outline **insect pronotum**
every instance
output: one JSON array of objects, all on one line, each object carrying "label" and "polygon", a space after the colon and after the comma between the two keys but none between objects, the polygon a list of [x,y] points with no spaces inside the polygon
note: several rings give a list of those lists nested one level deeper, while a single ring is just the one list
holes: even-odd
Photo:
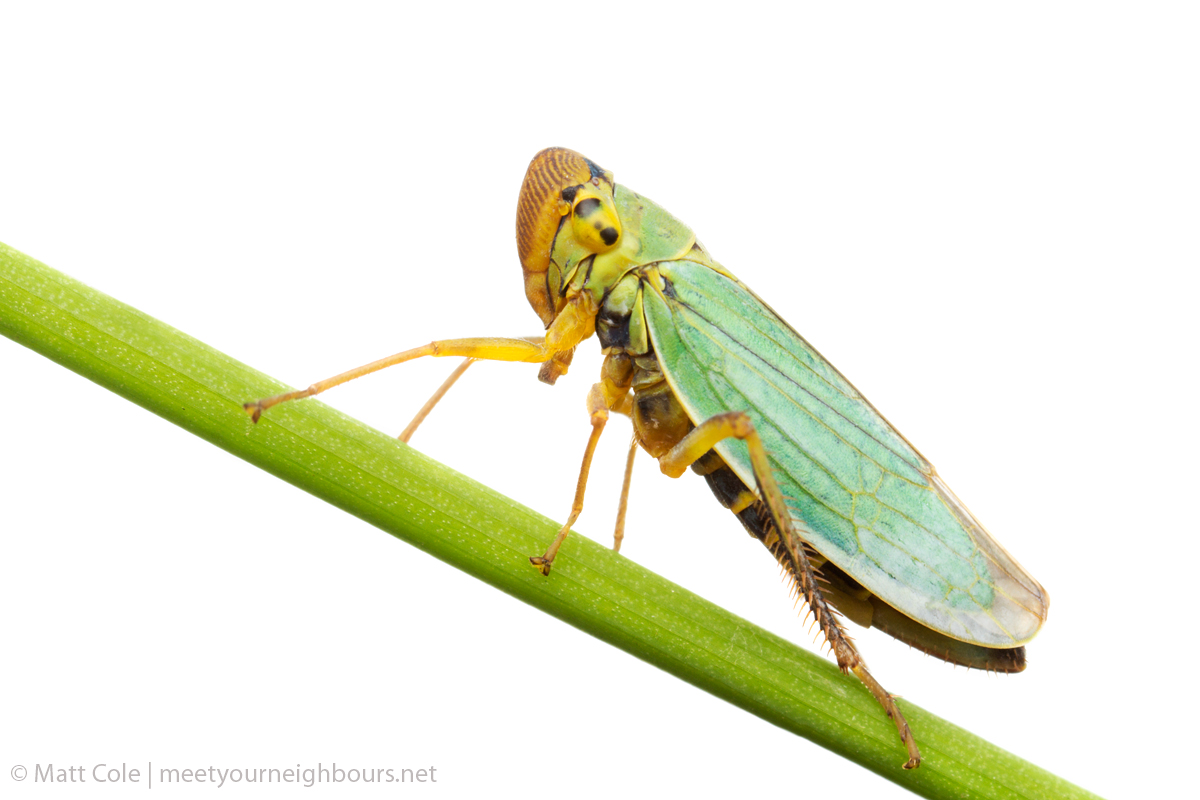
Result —
[{"label": "insect pronotum", "polygon": [[[456,339],[431,342],[297,390],[244,405],[254,420],[277,403],[312,396],[352,379],[423,356],[455,356],[467,358],[400,437],[406,438],[472,359],[542,363],[539,379],[551,384],[568,369],[575,346],[596,333],[605,354],[600,377],[586,401],[592,425],[571,513],[547,551],[529,559],[547,577],[561,544],[581,511],[591,458],[611,411],[631,416],[635,443],[657,460],[663,473],[676,478],[689,468],[706,478],[715,496],[781,563],[816,620],[843,672],[854,673],[893,719],[908,755],[904,768],[916,768],[922,759],[907,723],[892,697],[875,679],[844,630],[841,615],[955,664],[1003,672],[1022,671],[1025,647],[1046,619],[1049,597],[1039,584],[997,544],[924,459],[843,376],[768,306],[702,248],[692,231],[658,205],[614,182],[612,174],[574,151],[551,147],[534,156],[520,191],[516,229],[527,298],[546,326],[545,337]],[[621,544],[626,496],[623,492],[614,548]],[[635,450],[631,449],[626,472],[626,493]]]}]

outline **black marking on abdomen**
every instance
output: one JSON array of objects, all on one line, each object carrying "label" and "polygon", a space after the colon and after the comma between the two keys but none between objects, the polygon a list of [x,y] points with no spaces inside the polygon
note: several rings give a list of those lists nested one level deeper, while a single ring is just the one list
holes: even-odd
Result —
[{"label": "black marking on abdomen", "polygon": [[718,469],[705,475],[704,476],[710,488],[718,501],[724,508],[730,508],[747,488],[740,478],[727,466],[723,465]]},{"label": "black marking on abdomen", "polygon": [[[714,495],[724,508],[730,509],[737,505],[745,505],[735,515],[749,533],[774,551],[773,545],[779,541],[774,535],[774,528],[762,502],[755,498],[752,492],[730,467],[722,463],[720,467],[707,472],[704,477]],[[711,451],[696,462],[698,464],[712,457],[719,458],[715,451]]]}]

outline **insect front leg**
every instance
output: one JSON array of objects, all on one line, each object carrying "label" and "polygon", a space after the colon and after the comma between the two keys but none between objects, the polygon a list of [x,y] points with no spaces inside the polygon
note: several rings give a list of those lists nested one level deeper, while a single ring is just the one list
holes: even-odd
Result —
[{"label": "insect front leg", "polygon": [[[477,362],[479,358],[465,358],[422,407],[402,432],[397,438],[402,442],[408,443],[416,430],[445,395],[456,383],[471,365]],[[550,360],[546,365],[555,367],[554,378],[566,372],[566,367],[562,365],[557,357]],[[537,344],[543,340],[541,336],[524,337],[526,341]],[[569,365],[569,357],[565,359]]]},{"label": "insect front leg", "polygon": [[256,423],[264,411],[283,402],[311,397],[352,380],[401,363],[428,356],[440,357],[457,356],[474,359],[540,363],[549,360],[555,352],[546,345],[519,339],[487,338],[462,339],[435,341],[423,346],[404,351],[317,382],[304,389],[288,392],[243,404],[244,408],[251,416]]},{"label": "insect front leg", "polygon": [[255,423],[264,411],[283,402],[311,397],[349,381],[395,365],[426,356],[440,357],[455,356],[472,359],[536,363],[555,362],[555,368],[546,372],[543,379],[550,380],[564,373],[570,357],[565,355],[594,331],[596,311],[587,294],[581,294],[567,304],[555,318],[544,337],[533,341],[522,339],[487,337],[441,340],[395,354],[315,383],[305,388],[242,404]]},{"label": "insect front leg", "polygon": [[539,568],[543,575],[548,576],[554,559],[559,549],[582,510],[587,480],[595,450],[609,416],[609,410],[604,393],[602,383],[596,383],[588,393],[587,403],[592,429],[585,451],[571,512],[567,520],[558,533],[550,546],[543,555],[530,557],[531,563]]},{"label": "insect front leg", "polygon": [[408,443],[419,426],[437,404],[465,372],[477,360],[473,358],[466,358],[451,374],[416,414],[412,420],[397,438],[402,442]]},{"label": "insect front leg", "polygon": [[724,439],[737,438],[746,443],[761,499],[765,505],[786,556],[785,564],[833,650],[840,669],[845,673],[853,672],[883,707],[893,721],[908,752],[909,760],[902,766],[910,770],[920,765],[921,757],[909,727],[894,699],[871,674],[842,625],[833,607],[828,603],[819,587],[803,541],[796,531],[780,490],[771,470],[766,450],[748,415],[741,412],[729,412],[712,417],[695,428],[659,459],[661,471],[671,477],[677,477]]}]

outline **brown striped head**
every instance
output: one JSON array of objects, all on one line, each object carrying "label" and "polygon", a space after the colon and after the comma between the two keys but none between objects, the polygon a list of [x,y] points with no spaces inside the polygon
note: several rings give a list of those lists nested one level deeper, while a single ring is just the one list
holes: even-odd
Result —
[{"label": "brown striped head", "polygon": [[613,175],[578,153],[564,148],[547,148],[536,155],[530,163],[519,196],[516,224],[517,247],[524,274],[526,294],[532,306],[548,328],[561,308],[563,271],[591,254],[609,251],[619,242],[621,228],[613,199]]}]

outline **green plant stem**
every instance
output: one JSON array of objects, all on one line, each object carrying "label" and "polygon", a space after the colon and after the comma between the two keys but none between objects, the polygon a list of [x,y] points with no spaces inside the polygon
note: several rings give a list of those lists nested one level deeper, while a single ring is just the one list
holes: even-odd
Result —
[{"label": "green plant stem", "polygon": [[530,554],[541,553],[558,529],[555,523],[439,464],[394,439],[313,400],[280,405],[253,426],[241,402],[285,391],[288,387],[154,319],[0,244],[0,333],[24,345],[253,464],[524,601],[772,723],[807,738],[927,798],[1084,798],[1091,794],[909,703],[901,702],[926,760],[918,770],[903,772],[904,753],[893,726],[858,680],[842,675],[831,662],[760,629],[579,535],[569,536],[548,579],[541,576],[527,561]]}]

